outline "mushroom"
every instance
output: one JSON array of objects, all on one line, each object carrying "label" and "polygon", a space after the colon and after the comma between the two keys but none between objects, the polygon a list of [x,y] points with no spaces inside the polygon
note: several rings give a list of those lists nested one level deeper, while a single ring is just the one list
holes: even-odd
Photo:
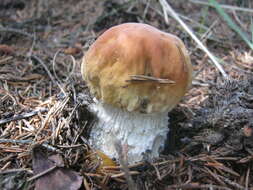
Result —
[{"label": "mushroom", "polygon": [[97,121],[91,130],[90,137],[90,141],[92,145],[110,157],[117,157],[117,153],[114,146],[114,140],[119,140],[127,149],[128,162],[132,163],[142,160],[144,154],[148,154],[150,158],[158,157],[161,150],[163,149],[169,130],[168,112],[177,105],[190,86],[192,81],[192,68],[189,56],[185,47],[182,41],[174,35],[163,32],[147,24],[133,23],[125,23],[111,28],[106,31],[93,43],[85,54],[82,64],[81,73],[91,93],[95,98],[95,102],[90,105],[90,109],[97,115]]}]

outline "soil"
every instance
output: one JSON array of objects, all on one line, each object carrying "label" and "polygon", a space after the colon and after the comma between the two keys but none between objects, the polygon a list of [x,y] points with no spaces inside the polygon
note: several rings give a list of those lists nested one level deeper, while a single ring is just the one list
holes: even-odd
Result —
[{"label": "soil", "polygon": [[[183,28],[171,16],[166,23],[163,11],[158,1],[130,0],[77,0],[73,1],[61,0],[41,0],[37,1],[27,0],[1,0],[0,5],[0,189],[35,189],[36,180],[29,180],[33,175],[33,147],[39,144],[43,146],[49,154],[59,153],[62,157],[66,168],[75,172],[83,178],[83,183],[81,189],[133,189],[130,180],[137,189],[253,189],[253,73],[253,58],[252,51],[237,33],[233,31],[219,15],[214,8],[190,1],[178,0],[168,1],[173,8],[213,54],[218,57],[230,79],[225,79],[201,49],[196,44]],[[128,167],[131,175],[115,176],[122,173],[119,161],[110,169],[98,170],[98,163],[94,157],[90,156],[94,150],[89,146],[88,140],[90,128],[96,118],[86,107],[92,100],[80,72],[80,66],[84,53],[99,35],[112,26],[126,22],[140,22],[149,24],[162,30],[176,35],[183,40],[189,51],[194,69],[194,81],[192,87],[178,106],[169,113],[171,131],[168,136],[168,142],[164,151],[159,158],[153,160],[147,159],[135,165]],[[253,13],[244,11],[233,11],[227,8],[226,11],[245,32],[250,36],[250,25]],[[253,7],[252,2],[248,0],[242,1],[223,0],[218,3],[239,7]]]}]

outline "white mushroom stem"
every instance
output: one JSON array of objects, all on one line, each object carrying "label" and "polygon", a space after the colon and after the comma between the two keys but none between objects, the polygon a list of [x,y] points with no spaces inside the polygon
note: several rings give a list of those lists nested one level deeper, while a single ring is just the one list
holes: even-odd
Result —
[{"label": "white mushroom stem", "polygon": [[116,139],[120,140],[121,144],[126,145],[127,149],[127,158],[129,163],[133,163],[139,161],[143,158],[143,153],[147,152],[151,158],[158,157],[160,152],[163,148],[166,140],[168,131],[169,131],[168,124],[168,113],[166,112],[163,113],[147,114],[136,113],[124,111],[118,108],[112,107],[112,106],[100,103],[95,103],[90,106],[92,111],[96,113],[98,120],[96,124],[92,128],[90,136],[91,145],[95,148],[103,152],[108,156],[112,158],[117,158],[117,153],[114,146],[114,143]]}]

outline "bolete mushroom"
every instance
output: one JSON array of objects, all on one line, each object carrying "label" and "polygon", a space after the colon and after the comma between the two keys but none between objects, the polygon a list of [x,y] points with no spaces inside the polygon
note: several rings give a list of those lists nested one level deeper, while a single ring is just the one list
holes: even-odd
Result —
[{"label": "bolete mushroom", "polygon": [[133,23],[125,23],[111,28],[104,32],[90,47],[86,53],[83,60],[81,69],[82,75],[91,93],[95,96],[96,102],[90,105],[91,110],[96,113],[98,120],[91,130],[90,141],[93,146],[111,157],[117,157],[117,153],[114,147],[114,140],[117,139],[128,147],[128,161],[131,163],[141,160],[144,153],[148,152],[151,157],[157,157],[165,142],[169,129],[168,112],[177,105],[191,84],[192,78],[192,68],[189,56],[185,47],[182,41],[174,35],[163,32],[147,24]]}]

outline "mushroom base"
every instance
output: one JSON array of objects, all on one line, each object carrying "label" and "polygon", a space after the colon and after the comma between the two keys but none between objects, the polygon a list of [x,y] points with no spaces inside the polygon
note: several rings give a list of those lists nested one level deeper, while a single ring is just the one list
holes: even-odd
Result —
[{"label": "mushroom base", "polygon": [[103,152],[108,156],[112,158],[118,158],[118,155],[115,149],[114,144],[115,140],[119,140],[124,147],[127,147],[127,159],[129,163],[133,163],[142,160],[145,153],[150,157],[148,158],[154,158],[159,156],[159,154],[164,147],[165,142],[169,131],[168,124],[168,112],[151,114],[132,113],[101,103],[96,104],[92,104],[90,108],[97,114],[98,120],[92,128],[90,135],[90,141],[92,146],[97,149]]}]

